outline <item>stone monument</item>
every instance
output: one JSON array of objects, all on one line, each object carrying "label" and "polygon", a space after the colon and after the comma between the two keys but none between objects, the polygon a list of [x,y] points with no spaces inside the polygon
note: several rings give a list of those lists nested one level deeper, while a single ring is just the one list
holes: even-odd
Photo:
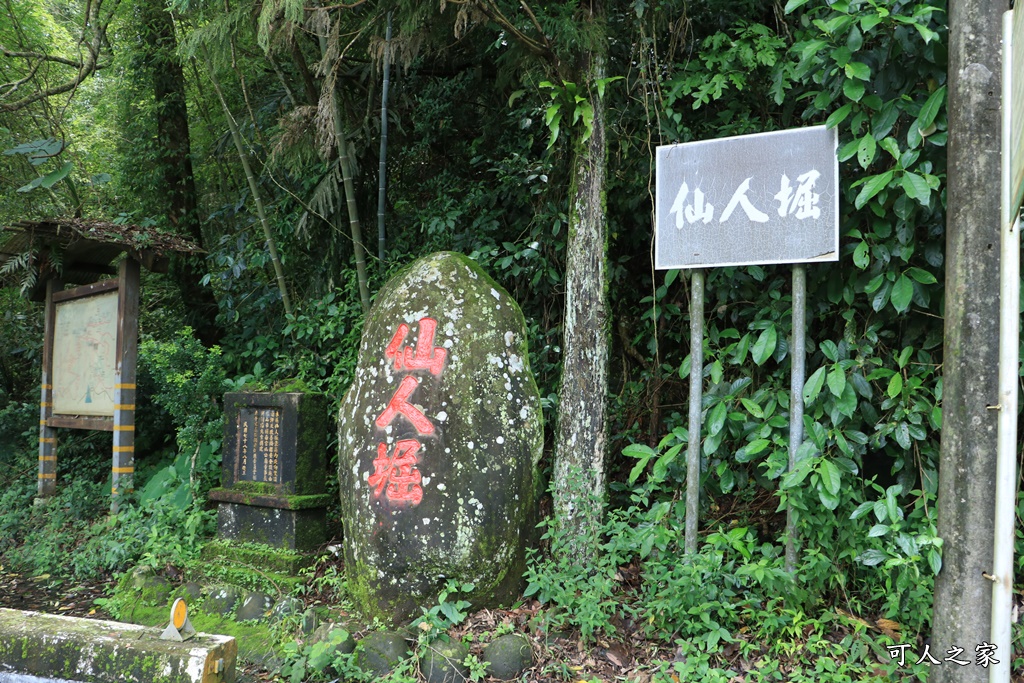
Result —
[{"label": "stone monument", "polygon": [[221,487],[210,490],[210,499],[218,502],[218,536],[231,541],[253,542],[293,551],[311,551],[326,542],[326,507],[331,497],[326,492],[326,441],[328,414],[325,397],[320,394],[295,392],[283,393],[262,393],[236,392],[226,394],[224,399],[226,423]]},{"label": "stone monument", "polygon": [[529,364],[525,320],[516,302],[473,261],[459,254],[442,251],[411,263],[381,290],[365,324],[355,376],[341,406],[339,416],[339,476],[346,568],[352,596],[363,613],[397,623],[420,613],[419,607],[433,600],[449,579],[476,586],[468,598],[477,608],[511,602],[520,592],[526,554],[536,524],[536,467],[543,448],[543,425],[538,391]]}]

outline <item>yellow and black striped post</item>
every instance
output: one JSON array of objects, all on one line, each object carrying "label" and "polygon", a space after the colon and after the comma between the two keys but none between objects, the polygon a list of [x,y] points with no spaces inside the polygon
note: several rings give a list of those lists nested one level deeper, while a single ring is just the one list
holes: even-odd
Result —
[{"label": "yellow and black striped post", "polygon": [[119,494],[133,491],[134,460],[134,428],[136,384],[117,382],[115,386],[115,403],[113,429],[112,499],[111,512],[117,513]]},{"label": "yellow and black striped post", "polygon": [[137,347],[140,279],[140,269],[138,261],[130,257],[124,259],[119,266],[118,311],[118,334],[115,364],[115,402],[113,420],[113,442],[111,515],[117,514],[120,495],[133,491]]},{"label": "yellow and black striped post", "polygon": [[48,424],[53,408],[52,367],[52,357],[53,353],[52,338],[55,321],[55,305],[52,299],[53,293],[61,287],[60,283],[54,280],[48,280],[46,287],[46,299],[44,313],[44,341],[42,357],[42,371],[40,401],[39,450],[38,463],[37,502],[42,502],[56,493],[56,430]]},{"label": "yellow and black striped post", "polygon": [[47,421],[52,412],[52,385],[48,383],[49,379],[48,373],[44,371],[40,403],[40,429],[39,444],[38,485],[37,489],[39,498],[44,499],[54,495],[56,482],[56,430],[47,425]]}]

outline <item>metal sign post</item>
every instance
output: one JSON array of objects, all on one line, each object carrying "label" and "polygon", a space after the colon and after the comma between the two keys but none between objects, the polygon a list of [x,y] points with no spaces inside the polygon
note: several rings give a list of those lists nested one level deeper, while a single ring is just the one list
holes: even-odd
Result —
[{"label": "metal sign post", "polygon": [[684,549],[686,553],[696,552],[697,547],[698,517],[701,448],[701,418],[703,373],[704,299],[704,272],[700,269],[692,269],[691,281],[690,313],[691,327],[691,356],[688,429],[686,515]]},{"label": "metal sign post", "polygon": [[990,666],[989,679],[992,683],[1010,681],[1010,663],[1012,659],[1011,620],[1013,605],[1013,567],[1016,484],[1019,353],[1020,256],[1019,213],[1024,185],[1024,139],[1021,134],[1024,123],[1024,77],[1018,69],[1024,69],[1024,11],[1015,10],[1004,13],[1003,38],[1002,184],[1000,283],[1000,317],[996,483],[994,515],[994,535],[992,576],[993,582],[991,620],[991,637],[997,652],[1004,653]]},{"label": "metal sign post", "polygon": [[[656,161],[655,269],[691,268],[691,352],[685,549],[687,553],[696,551],[700,486],[704,313],[704,267],[838,261],[838,190],[837,131],[820,126],[658,147]],[[801,264],[793,268],[793,312],[789,463],[794,468],[797,450],[803,439],[803,386],[805,379],[805,270]],[[796,562],[794,516],[790,509],[787,516],[786,567],[791,572]]]},{"label": "metal sign post", "polygon": [[[791,364],[790,411],[788,462],[790,472],[796,467],[798,449],[803,440],[803,418],[804,410],[803,395],[806,355],[805,348],[806,326],[805,320],[806,302],[806,278],[804,266],[798,264],[793,267],[792,276],[792,343],[790,351]],[[787,572],[793,572],[797,561],[795,540],[797,536],[796,523],[791,507],[787,506],[786,542],[785,551],[785,568]]]}]

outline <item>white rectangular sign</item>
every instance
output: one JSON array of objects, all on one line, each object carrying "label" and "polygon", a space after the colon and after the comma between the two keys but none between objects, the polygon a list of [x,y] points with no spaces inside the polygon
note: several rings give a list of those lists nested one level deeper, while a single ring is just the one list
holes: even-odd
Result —
[{"label": "white rectangular sign", "polygon": [[53,414],[62,415],[114,416],[118,299],[117,290],[62,302],[56,304],[53,344]]},{"label": "white rectangular sign", "polygon": [[657,147],[656,159],[655,268],[663,269],[826,261],[838,261],[838,186],[837,135],[835,129],[818,126]]}]

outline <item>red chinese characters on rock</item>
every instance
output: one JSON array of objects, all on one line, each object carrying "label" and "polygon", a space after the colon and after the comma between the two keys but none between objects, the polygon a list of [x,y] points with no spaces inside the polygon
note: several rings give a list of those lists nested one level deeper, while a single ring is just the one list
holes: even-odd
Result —
[{"label": "red chinese characters on rock", "polygon": [[[390,502],[402,506],[417,506],[423,499],[422,476],[417,468],[419,452],[423,445],[417,438],[399,440],[389,455],[387,445],[382,442],[378,444],[377,457],[373,460],[374,472],[367,479],[376,498],[383,496]],[[447,349],[433,345],[437,324],[436,319],[426,317],[419,319],[419,335],[414,349],[403,344],[410,331],[409,325],[401,322],[385,350],[385,359],[393,363],[394,370],[401,372],[428,370],[433,376],[440,376],[447,357]],[[435,426],[410,399],[419,384],[417,376],[405,375],[385,408],[375,420],[375,425],[383,430],[399,416],[404,417],[422,437],[435,434]]]},{"label": "red chinese characters on rock", "polygon": [[419,320],[419,335],[415,351],[407,346],[400,346],[408,334],[410,328],[405,324],[400,324],[385,351],[385,357],[394,362],[395,371],[427,369],[435,376],[440,376],[448,352],[445,348],[432,346],[437,325],[437,321],[428,317]]},{"label": "red chinese characters on rock", "polygon": [[434,426],[417,407],[407,401],[419,383],[415,376],[406,376],[382,413],[376,418],[375,423],[378,427],[383,429],[393,422],[396,416],[400,414],[410,421],[419,434],[430,435],[434,433]]},{"label": "red chinese characters on rock", "polygon": [[423,495],[421,484],[422,477],[416,466],[418,460],[416,455],[422,445],[415,439],[399,440],[389,456],[386,444],[378,443],[377,457],[373,462],[376,471],[368,477],[368,482],[374,489],[374,495],[379,498],[383,493],[390,502],[408,504],[413,507],[421,502]]}]

